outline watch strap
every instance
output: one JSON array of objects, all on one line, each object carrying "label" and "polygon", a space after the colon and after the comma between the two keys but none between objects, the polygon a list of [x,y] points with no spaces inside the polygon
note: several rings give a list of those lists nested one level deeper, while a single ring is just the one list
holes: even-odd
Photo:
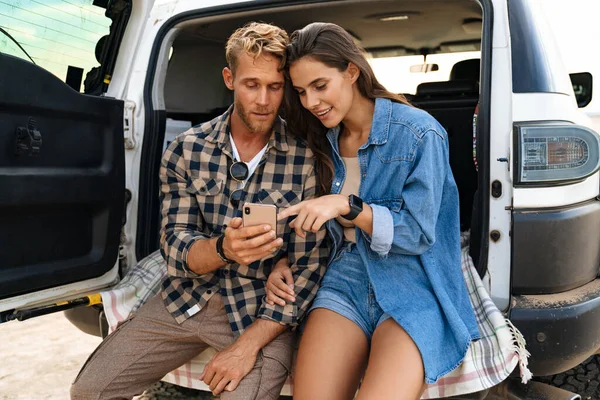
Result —
[{"label": "watch strap", "polygon": [[222,261],[228,264],[230,264],[234,263],[234,261],[227,258],[225,255],[223,247],[223,243],[225,236],[225,234],[221,234],[218,238],[216,242],[216,251],[218,255]]}]

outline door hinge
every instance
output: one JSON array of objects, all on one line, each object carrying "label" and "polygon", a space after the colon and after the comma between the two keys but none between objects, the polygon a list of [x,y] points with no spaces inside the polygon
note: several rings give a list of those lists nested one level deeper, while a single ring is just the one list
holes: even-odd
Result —
[{"label": "door hinge", "polygon": [[124,134],[124,146],[126,150],[133,150],[136,146],[135,135],[133,123],[134,119],[135,102],[128,100],[126,100],[124,104],[124,128],[123,126]]}]

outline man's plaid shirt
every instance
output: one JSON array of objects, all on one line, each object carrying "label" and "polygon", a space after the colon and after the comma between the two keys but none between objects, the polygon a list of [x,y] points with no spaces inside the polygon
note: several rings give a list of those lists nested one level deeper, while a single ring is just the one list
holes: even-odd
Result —
[{"label": "man's plaid shirt", "polygon": [[[229,131],[229,119],[233,106],[221,116],[192,128],[180,135],[170,144],[162,158],[160,172],[162,203],[161,252],[167,263],[168,277],[163,284],[162,295],[167,308],[178,322],[182,322],[202,309],[213,294],[218,292],[222,295],[233,333],[237,338],[257,317],[293,326],[303,317],[315,295],[329,255],[329,246],[324,228],[316,234],[308,232],[304,240],[289,227],[290,220],[278,222],[277,235],[283,238],[283,245],[274,257],[247,265],[231,264],[210,273],[199,275],[188,269],[186,261],[188,251],[195,241],[219,236],[232,218],[242,216],[243,202],[274,204],[281,209],[316,196],[316,179],[312,154],[305,144],[286,134],[284,121],[277,117],[265,154],[256,170],[244,187],[244,195],[235,209],[230,202],[230,194],[239,187],[228,172],[233,160]],[[294,278],[296,303],[283,306],[266,304],[265,287],[268,276],[276,262],[287,254]]]}]

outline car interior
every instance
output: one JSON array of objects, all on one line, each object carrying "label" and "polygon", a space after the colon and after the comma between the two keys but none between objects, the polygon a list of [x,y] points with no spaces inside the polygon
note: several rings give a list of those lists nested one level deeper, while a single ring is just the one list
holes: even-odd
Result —
[{"label": "car interior", "polygon": [[[482,12],[480,5],[472,0],[441,0],[399,1],[379,0],[375,1],[339,1],[220,15],[216,17],[192,19],[175,27],[176,33],[172,36],[171,49],[168,62],[161,73],[160,64],[156,75],[164,74],[164,97],[165,117],[163,150],[175,136],[190,127],[209,120],[221,114],[233,101],[232,93],[224,86],[221,71],[226,64],[224,50],[226,40],[235,29],[250,21],[258,20],[275,24],[291,32],[315,21],[333,22],[345,28],[366,51],[371,58],[422,55],[426,61],[426,55],[481,50]],[[460,195],[461,231],[470,230],[473,210],[473,200],[477,187],[477,173],[473,157],[473,118],[479,98],[480,59],[474,58],[461,61],[454,65],[447,81],[420,83],[415,93],[405,93],[411,104],[432,114],[447,130],[449,138],[450,162]],[[397,79],[404,79],[414,72],[407,70],[397,70]],[[157,208],[154,215],[160,214]]]}]

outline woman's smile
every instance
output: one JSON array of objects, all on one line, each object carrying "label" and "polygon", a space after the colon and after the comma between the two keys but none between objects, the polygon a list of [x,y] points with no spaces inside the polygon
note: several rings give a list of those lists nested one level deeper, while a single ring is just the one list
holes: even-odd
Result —
[{"label": "woman's smile", "polygon": [[324,110],[314,112],[313,114],[317,116],[320,120],[326,119],[329,114],[329,113],[333,108],[334,107],[330,107]]}]

